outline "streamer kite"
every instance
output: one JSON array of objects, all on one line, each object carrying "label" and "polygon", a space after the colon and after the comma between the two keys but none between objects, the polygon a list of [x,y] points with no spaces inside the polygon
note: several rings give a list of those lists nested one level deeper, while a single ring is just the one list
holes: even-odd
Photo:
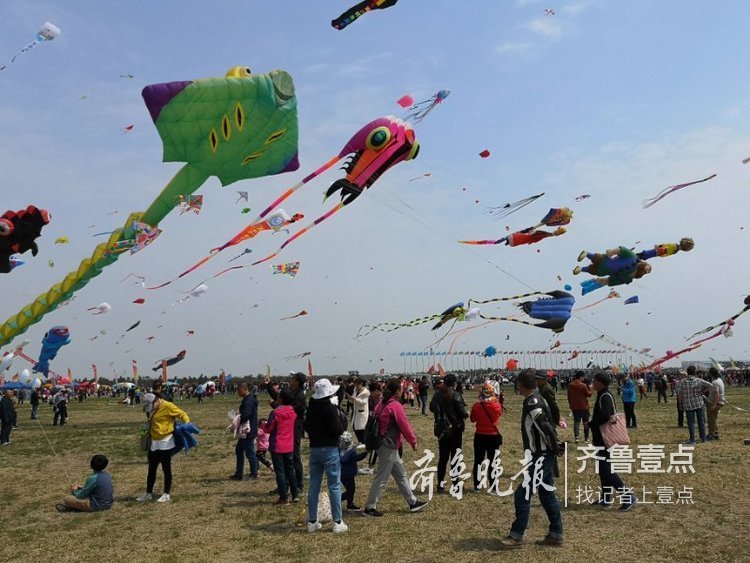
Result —
[{"label": "streamer kite", "polygon": [[708,181],[716,177],[718,174],[713,174],[701,180],[694,181],[667,187],[655,196],[649,199],[643,200],[642,205],[644,209],[646,209],[654,205],[668,195],[679,190]]},{"label": "streamer kite", "polygon": [[614,299],[622,297],[616,290],[612,289],[606,297],[588,305],[578,308],[574,311],[579,312],[591,308],[604,302],[610,299]]},{"label": "streamer kite", "polygon": [[636,296],[633,296],[625,300],[624,303],[625,305],[632,304],[638,304],[639,302],[639,298],[636,294]]},{"label": "streamer kite", "polygon": [[450,90],[440,90],[428,99],[418,102],[407,109],[403,117],[404,121],[410,122],[415,125],[419,123],[436,107],[444,101],[450,94]]},{"label": "streamer kite", "polygon": [[720,329],[730,323],[732,324],[741,316],[747,312],[750,308],[750,295],[744,299],[745,307],[736,314],[724,321],[716,325],[710,326],[697,332],[690,336],[684,339],[686,340],[690,340],[700,335],[705,334],[715,329]]},{"label": "streamer kite", "polygon": [[298,314],[286,317],[281,318],[280,320],[287,320],[294,319],[299,317],[308,315],[308,312],[305,310],[301,310]]},{"label": "streamer kite", "polygon": [[68,327],[64,326],[53,326],[44,336],[42,342],[42,346],[37,363],[33,366],[32,371],[42,373],[46,378],[49,374],[49,362],[54,359],[61,347],[70,343],[70,333]]},{"label": "streamer kite", "polygon": [[531,318],[544,321],[540,323],[535,323],[511,317],[493,317],[480,314],[480,318],[487,320],[516,322],[527,325],[552,330],[555,334],[563,331],[567,322],[570,318],[573,307],[576,299],[569,293],[558,290],[549,292],[536,292],[510,297],[503,297],[486,300],[469,300],[469,307],[472,303],[481,304],[516,300],[536,296],[542,296],[538,299],[519,303],[518,306]]},{"label": "streamer kite", "polygon": [[[357,338],[366,336],[377,330],[381,332],[389,333],[401,328],[417,326],[423,324],[436,320],[439,320],[431,329],[436,330],[451,320],[458,320],[463,318],[468,311],[464,307],[464,303],[460,302],[447,308],[441,313],[417,318],[403,323],[385,322],[374,325],[364,325],[358,330]],[[363,334],[363,329],[370,329]]]},{"label": "streamer kite", "polygon": [[325,193],[325,199],[340,191],[341,202],[287,239],[276,252],[252,264],[256,265],[275,258],[288,245],[351,203],[365,190],[369,188],[387,171],[398,163],[415,159],[418,155],[420,146],[410,125],[394,117],[389,116],[376,119],[367,124],[353,135],[339,153],[314,172],[287,190],[255,219],[259,221],[304,185],[349,155],[350,157],[343,166],[347,176],[334,182]]},{"label": "streamer kite", "polygon": [[274,275],[281,274],[289,275],[292,279],[296,276],[299,271],[300,265],[300,261],[295,261],[297,262],[293,262],[272,266],[273,273]]},{"label": "streamer kite", "polygon": [[164,365],[168,366],[172,366],[181,361],[186,357],[186,350],[182,350],[175,356],[157,361],[155,366],[152,369],[152,371],[157,371],[161,369]]},{"label": "streamer kite", "polygon": [[246,248],[245,248],[243,252],[237,256],[234,257],[228,261],[228,263],[238,259],[247,254],[252,253],[252,249]]},{"label": "streamer kite", "polygon": [[175,206],[179,209],[181,215],[190,211],[194,212],[196,215],[200,213],[203,203],[203,195],[199,195],[177,195],[175,201]]},{"label": "streamer kite", "polygon": [[506,217],[528,205],[534,201],[545,195],[545,193],[541,193],[512,203],[506,203],[505,205],[494,207],[488,207],[488,213],[492,215],[497,219],[501,219]]},{"label": "streamer kite", "polygon": [[100,304],[100,305],[86,309],[89,311],[92,311],[92,315],[98,315],[107,313],[111,311],[113,307],[108,303],[104,302]]},{"label": "streamer kite", "polygon": [[[549,237],[555,237],[563,235],[567,232],[565,228],[560,225],[568,225],[572,218],[573,212],[567,208],[552,208],[539,224],[521,231],[515,232],[496,240],[469,240],[457,241],[462,244],[481,245],[495,245],[504,243],[511,247],[536,243]],[[538,230],[542,225],[551,226],[559,226],[556,230],[551,232]]]},{"label": "streamer kite", "polygon": [[15,62],[16,58],[20,55],[29,51],[38,45],[46,41],[52,41],[60,35],[60,29],[52,23],[45,22],[38,32],[34,40],[16,53],[11,59],[9,63],[0,66],[0,71],[5,70],[7,66]]},{"label": "streamer kite", "polygon": [[372,10],[379,10],[389,8],[396,5],[398,0],[364,0],[350,8],[337,18],[331,21],[331,26],[338,30],[343,29],[363,15]]}]

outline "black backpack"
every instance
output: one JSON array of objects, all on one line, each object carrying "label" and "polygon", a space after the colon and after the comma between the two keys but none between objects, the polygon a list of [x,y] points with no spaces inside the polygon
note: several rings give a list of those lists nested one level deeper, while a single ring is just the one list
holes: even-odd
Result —
[{"label": "black backpack", "polygon": [[365,438],[364,443],[367,451],[375,451],[381,446],[381,441],[379,417],[370,415],[367,422],[364,430]]}]

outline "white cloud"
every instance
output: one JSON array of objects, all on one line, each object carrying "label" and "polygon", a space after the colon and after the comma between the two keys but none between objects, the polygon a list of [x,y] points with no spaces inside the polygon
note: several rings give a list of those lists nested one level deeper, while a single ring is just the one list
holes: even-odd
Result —
[{"label": "white cloud", "polygon": [[554,17],[541,17],[531,20],[526,27],[533,32],[546,37],[555,39],[560,38],[563,34],[563,26]]},{"label": "white cloud", "polygon": [[514,54],[527,53],[533,48],[533,44],[529,42],[506,42],[502,44],[497,46],[495,50],[496,54]]}]

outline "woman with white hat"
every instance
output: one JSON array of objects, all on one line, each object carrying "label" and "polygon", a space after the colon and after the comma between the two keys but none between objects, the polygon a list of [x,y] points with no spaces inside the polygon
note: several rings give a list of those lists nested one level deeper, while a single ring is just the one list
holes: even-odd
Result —
[{"label": "woman with white hat", "polygon": [[174,404],[161,398],[161,384],[155,384],[152,393],[146,393],[144,397],[145,403],[143,409],[149,420],[148,471],[146,493],[135,499],[140,502],[151,500],[153,496],[153,490],[156,478],[157,467],[161,464],[164,475],[164,491],[156,502],[169,502],[172,480],[171,462],[172,452],[176,445],[173,435],[176,418],[185,423],[190,423],[188,415]]},{"label": "woman with white hat", "polygon": [[346,422],[342,419],[343,413],[340,412],[336,395],[340,385],[332,385],[328,379],[323,378],[315,382],[314,391],[308,406],[305,427],[310,441],[309,460],[309,469],[310,479],[308,495],[308,532],[313,533],[323,526],[318,520],[318,502],[324,471],[327,477],[329,497],[333,522],[333,533],[344,533],[349,529],[342,519],[339,442],[339,438],[346,429]]}]

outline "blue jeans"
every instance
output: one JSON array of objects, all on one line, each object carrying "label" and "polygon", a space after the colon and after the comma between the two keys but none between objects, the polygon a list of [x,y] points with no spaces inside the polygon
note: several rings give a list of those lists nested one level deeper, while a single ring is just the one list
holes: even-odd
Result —
[{"label": "blue jeans", "polygon": [[427,401],[428,395],[426,394],[422,394],[424,395],[420,395],[421,408],[421,412],[424,416],[426,413]]},{"label": "blue jeans", "polygon": [[341,489],[340,475],[341,473],[339,447],[315,447],[309,449],[309,468],[310,478],[308,496],[308,519],[311,523],[317,521],[318,502],[324,470],[327,477],[329,497],[333,522],[340,522],[342,518]]},{"label": "blue jeans", "polygon": [[697,417],[699,435],[702,442],[706,442],[706,434],[704,420],[704,411],[703,407],[698,409],[690,410],[686,410],[690,441],[695,441],[695,429],[696,415]]},{"label": "blue jeans", "polygon": [[250,472],[251,476],[257,476],[259,469],[254,440],[250,438],[244,438],[237,441],[235,449],[236,457],[236,468],[235,475],[241,478],[243,475],[244,459],[246,456],[250,464]]},{"label": "blue jeans", "polygon": [[[531,494],[527,495],[523,486],[520,483],[514,494],[515,519],[511,527],[510,536],[519,541],[523,539],[529,521]],[[563,527],[560,507],[554,491],[548,491],[540,484],[537,490],[540,500],[549,520],[549,528],[548,535],[553,538],[563,539]],[[543,482],[548,485],[554,485],[554,470],[555,458],[550,454],[544,457],[543,468]],[[533,473],[533,463],[529,470]]]},{"label": "blue jeans", "polygon": [[289,494],[289,490],[291,490],[291,495],[293,499],[297,498],[299,493],[294,472],[293,453],[272,453],[271,454],[280,498],[287,499]]}]

